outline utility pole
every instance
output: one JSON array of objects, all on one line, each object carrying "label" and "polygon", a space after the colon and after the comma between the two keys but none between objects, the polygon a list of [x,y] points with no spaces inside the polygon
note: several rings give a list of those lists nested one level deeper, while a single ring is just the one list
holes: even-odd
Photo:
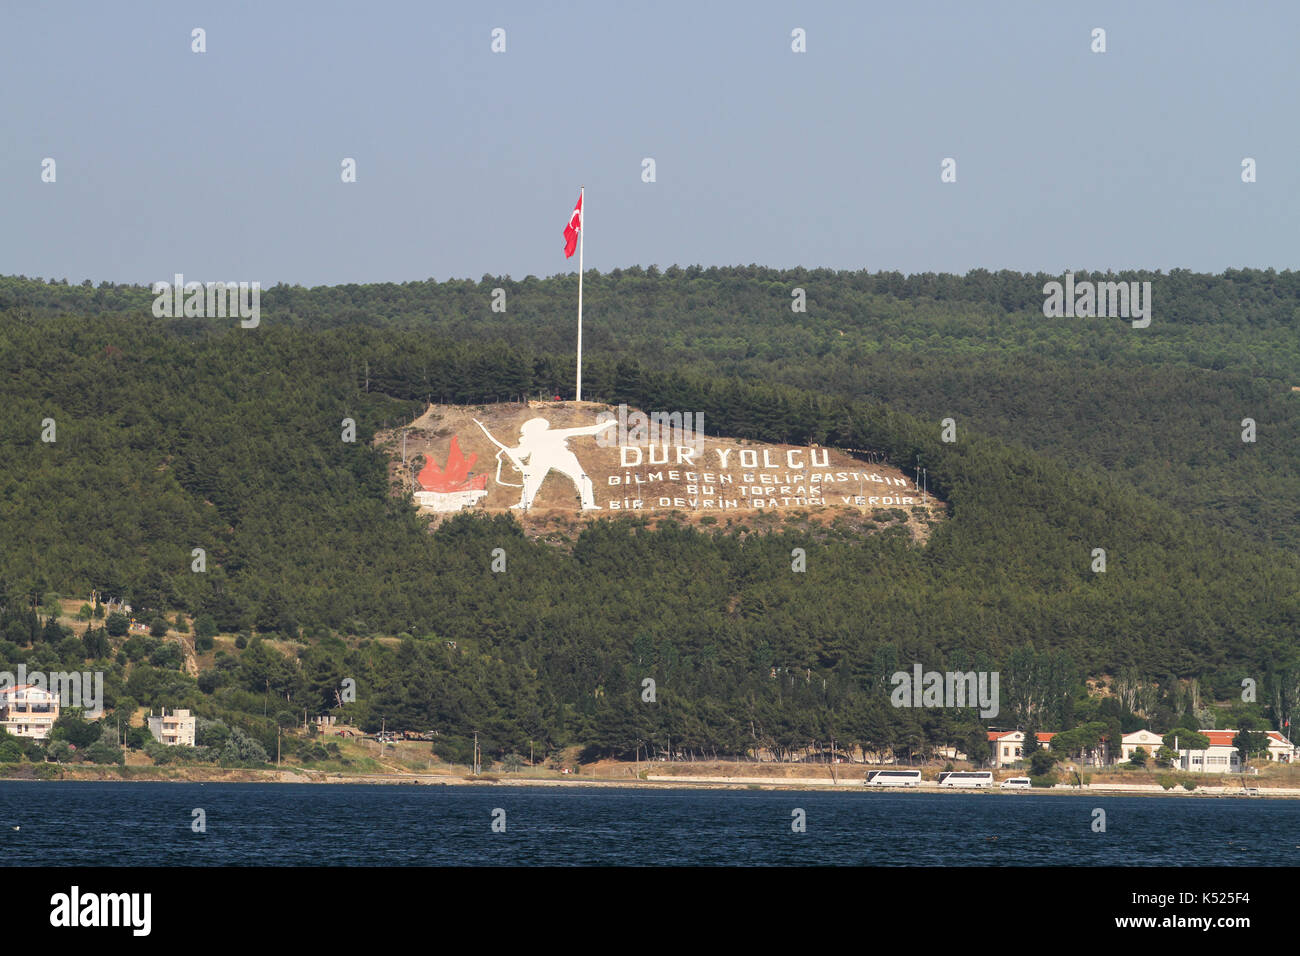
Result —
[{"label": "utility pole", "polygon": [[403,442],[402,449],[402,458],[403,464],[402,473],[404,485],[404,491],[408,493],[414,491],[415,481],[415,477],[412,471],[408,465],[407,451],[406,447],[407,439],[407,429],[404,428],[402,435]]}]

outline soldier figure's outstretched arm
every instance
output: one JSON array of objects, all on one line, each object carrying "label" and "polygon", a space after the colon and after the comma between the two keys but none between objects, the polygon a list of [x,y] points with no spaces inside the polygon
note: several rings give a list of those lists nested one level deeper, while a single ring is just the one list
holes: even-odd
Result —
[{"label": "soldier figure's outstretched arm", "polygon": [[493,436],[482,422],[476,419],[473,419],[491,442],[499,448],[501,452],[507,455],[518,469],[521,462],[521,458],[526,456],[517,453],[522,452],[522,448],[509,448]]},{"label": "soldier figure's outstretched arm", "polygon": [[553,433],[564,437],[565,438],[587,435],[595,435],[608,428],[617,425],[617,420],[611,420],[591,426],[584,426],[557,430]]}]

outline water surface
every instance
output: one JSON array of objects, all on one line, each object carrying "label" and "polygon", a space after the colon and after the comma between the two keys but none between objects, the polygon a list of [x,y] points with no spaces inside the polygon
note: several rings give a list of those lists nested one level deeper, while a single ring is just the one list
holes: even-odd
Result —
[{"label": "water surface", "polygon": [[[1300,800],[1155,798],[1092,795],[956,794],[514,787],[0,781],[0,841],[7,865],[279,866],[526,865],[612,865],[1207,866],[1272,866],[1300,864]],[[1106,811],[1106,832],[1092,831],[1095,807]],[[195,809],[204,810],[206,833],[192,831]],[[496,809],[505,810],[505,833],[492,832]],[[793,832],[794,810],[803,810],[806,832]]]}]

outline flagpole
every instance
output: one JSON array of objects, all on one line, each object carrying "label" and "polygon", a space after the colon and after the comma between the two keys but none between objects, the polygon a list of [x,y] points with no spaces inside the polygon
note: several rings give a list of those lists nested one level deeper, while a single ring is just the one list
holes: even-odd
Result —
[{"label": "flagpole", "polygon": [[579,278],[578,311],[576,402],[582,402],[582,293],[583,271],[583,240],[585,232],[585,203],[584,199],[585,187],[580,186],[580,204],[581,210],[579,218]]}]

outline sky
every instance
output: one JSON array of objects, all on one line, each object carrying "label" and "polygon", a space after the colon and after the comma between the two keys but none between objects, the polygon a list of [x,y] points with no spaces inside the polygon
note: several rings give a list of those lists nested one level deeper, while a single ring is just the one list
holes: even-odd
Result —
[{"label": "sky", "polygon": [[[561,235],[582,184],[586,187],[585,269],[702,264],[943,272],[991,270],[1296,268],[1300,195],[1300,56],[1300,3],[851,2],[458,3],[430,2],[43,2],[7,0],[0,9],[0,274],[147,283],[169,280],[320,284],[574,273]],[[956,182],[941,182],[941,163],[955,159]],[[1255,159],[1256,182],[1242,182],[1242,160]],[[344,158],[356,160],[356,182],[342,182]],[[1105,53],[1092,52],[1094,28],[1105,29]],[[206,52],[193,52],[193,29],[203,28]],[[492,52],[494,29],[504,30],[505,52]],[[794,52],[793,30],[804,30],[806,52]],[[54,159],[54,182],[42,181],[45,159]]]}]

